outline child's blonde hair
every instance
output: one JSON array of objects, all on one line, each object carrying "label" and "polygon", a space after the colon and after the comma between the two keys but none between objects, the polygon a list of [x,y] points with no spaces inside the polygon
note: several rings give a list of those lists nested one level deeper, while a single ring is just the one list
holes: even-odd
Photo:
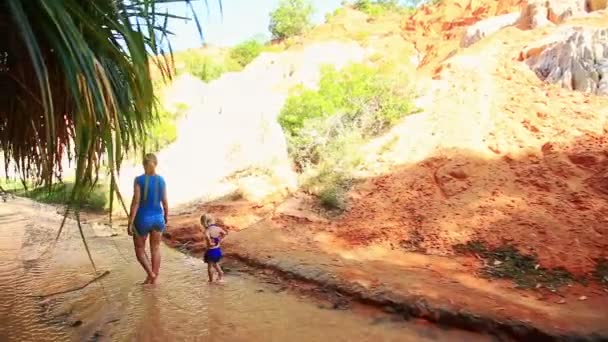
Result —
[{"label": "child's blonde hair", "polygon": [[200,221],[202,225],[206,228],[209,228],[210,226],[215,224],[215,220],[210,214],[206,213],[200,217]]}]

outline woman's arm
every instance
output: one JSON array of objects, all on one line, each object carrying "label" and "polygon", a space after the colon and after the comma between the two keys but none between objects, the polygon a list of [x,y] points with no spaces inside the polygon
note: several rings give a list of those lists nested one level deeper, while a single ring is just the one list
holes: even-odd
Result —
[{"label": "woman's arm", "polygon": [[163,179],[163,186],[162,203],[164,215],[164,220],[166,225],[168,221],[169,206],[168,205],[167,195],[166,186]]},{"label": "woman's arm", "polygon": [[132,201],[130,210],[128,226],[127,230],[129,235],[133,235],[133,224],[139,207],[140,195],[140,191],[141,191],[140,187],[135,180],[134,185],[134,189]]}]

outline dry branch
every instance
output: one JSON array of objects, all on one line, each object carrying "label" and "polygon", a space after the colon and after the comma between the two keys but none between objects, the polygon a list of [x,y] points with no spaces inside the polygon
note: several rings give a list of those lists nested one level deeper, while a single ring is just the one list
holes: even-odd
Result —
[{"label": "dry branch", "polygon": [[102,273],[86,283],[78,287],[53,293],[41,295],[32,295],[28,297],[33,297],[44,298],[59,295],[68,293],[84,289],[85,288],[89,285],[101,279],[106,276],[111,272],[107,270]]}]

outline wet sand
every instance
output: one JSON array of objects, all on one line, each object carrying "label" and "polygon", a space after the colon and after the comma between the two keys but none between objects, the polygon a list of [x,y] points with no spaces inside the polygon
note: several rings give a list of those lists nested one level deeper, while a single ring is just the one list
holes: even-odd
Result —
[{"label": "wet sand", "polygon": [[327,308],[311,297],[284,290],[280,285],[268,284],[234,267],[228,275],[226,285],[207,285],[204,265],[201,261],[164,247],[160,283],[154,287],[141,286],[144,274],[132,255],[131,241],[125,235],[111,236],[111,231],[85,225],[84,230],[99,272],[110,271],[108,275],[80,290],[47,297],[43,295],[81,286],[95,277],[75,224],[68,224],[58,244],[47,255],[41,255],[56,233],[60,220],[54,209],[22,199],[16,199],[0,205],[0,313],[3,323],[0,327],[0,341],[286,341],[319,341],[323,340],[348,341],[470,341],[491,339],[475,334],[408,322],[387,314]]}]

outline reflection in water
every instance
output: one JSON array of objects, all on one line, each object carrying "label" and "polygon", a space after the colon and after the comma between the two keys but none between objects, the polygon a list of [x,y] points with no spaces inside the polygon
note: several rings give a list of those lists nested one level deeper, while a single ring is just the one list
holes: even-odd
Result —
[{"label": "reflection in water", "polygon": [[137,333],[135,337],[136,340],[149,341],[153,342],[158,341],[170,341],[170,335],[165,330],[161,317],[164,313],[160,311],[162,307],[159,303],[158,292],[153,289],[145,289],[142,291],[144,298],[144,312],[146,313],[144,319],[138,324]]},{"label": "reflection in water", "polygon": [[88,238],[99,271],[110,270],[109,275],[81,290],[44,298],[34,296],[70,289],[86,283],[94,276],[85,254],[76,228],[69,225],[55,249],[47,256],[38,259],[43,249],[52,239],[59,223],[58,218],[48,207],[42,207],[18,198],[0,206],[0,331],[0,341],[295,341],[429,341],[433,340],[460,341],[484,340],[480,336],[458,331],[449,331],[397,321],[382,315],[367,315],[321,308],[312,300],[296,295],[283,292],[275,285],[261,283],[237,270],[227,276],[227,284],[208,286],[203,262],[164,247],[160,283],[152,288],[140,284],[146,276],[133,257],[132,242],[125,236],[112,238],[92,235]]}]

